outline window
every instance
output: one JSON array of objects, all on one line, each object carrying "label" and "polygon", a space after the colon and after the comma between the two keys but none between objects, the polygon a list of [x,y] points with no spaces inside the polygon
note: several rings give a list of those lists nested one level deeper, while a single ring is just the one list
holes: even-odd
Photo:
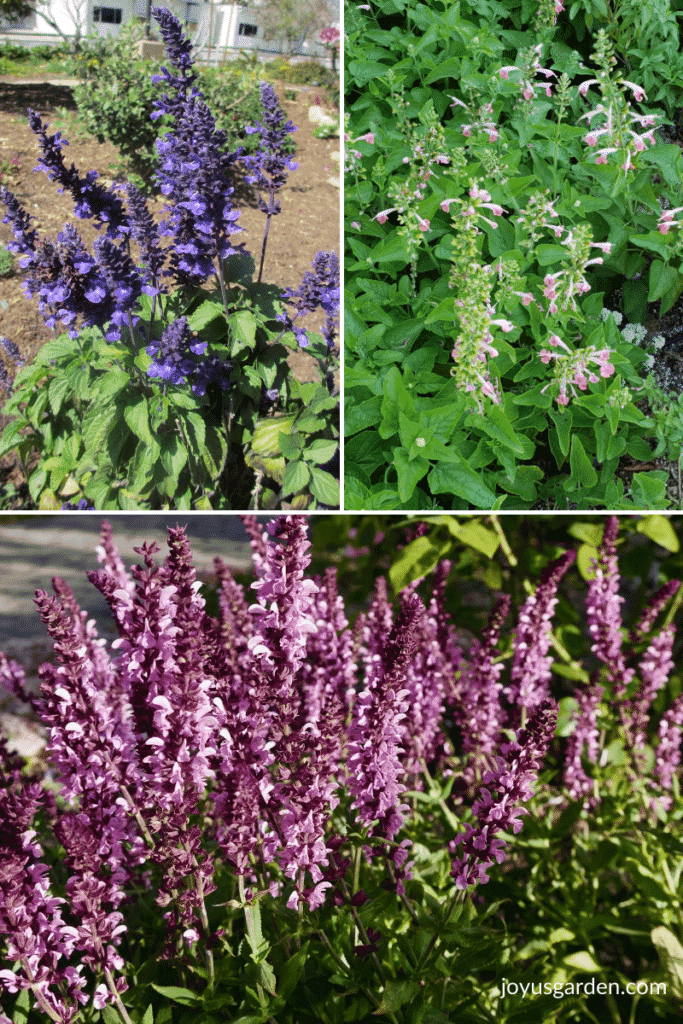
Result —
[{"label": "window", "polygon": [[118,8],[102,7],[95,7],[93,10],[93,20],[95,23],[110,24],[121,24],[122,20],[122,10]]},{"label": "window", "polygon": [[249,24],[241,23],[239,27],[238,35],[248,37],[250,36],[255,37],[257,34],[258,26]]}]

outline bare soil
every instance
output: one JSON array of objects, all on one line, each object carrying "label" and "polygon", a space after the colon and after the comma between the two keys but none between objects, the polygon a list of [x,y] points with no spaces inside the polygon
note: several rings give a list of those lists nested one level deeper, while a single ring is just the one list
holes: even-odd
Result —
[{"label": "bare soil", "polygon": [[[36,139],[27,123],[27,109],[36,109],[50,126],[50,133],[59,128],[70,143],[65,155],[67,163],[73,162],[82,174],[95,168],[105,184],[110,184],[120,159],[116,148],[79,132],[71,80],[50,75],[50,81],[33,81],[11,76],[0,76],[0,182],[16,194],[41,234],[54,238],[66,222],[75,223],[88,248],[98,234],[92,222],[75,219],[71,195],[61,194],[43,171],[34,171],[39,153]],[[280,286],[297,288],[317,252],[324,250],[340,252],[340,190],[328,179],[339,179],[339,163],[332,155],[339,150],[339,138],[320,140],[311,134],[316,125],[308,121],[308,108],[319,101],[326,107],[324,90],[273,83],[288,117],[299,127],[293,138],[297,147],[295,159],[299,164],[280,194],[282,213],[271,221],[263,280]],[[30,361],[45,342],[53,337],[52,331],[46,327],[34,301],[27,300],[23,292],[21,271],[15,258],[15,270],[8,276],[0,278],[0,333],[15,342],[24,360]],[[241,210],[240,223],[246,230],[240,238],[259,263],[265,218],[258,208],[254,190],[242,181],[236,181],[236,201]],[[317,379],[315,363],[303,352],[293,354],[290,360],[295,376],[301,380]],[[10,226],[0,224],[0,246],[12,239]],[[159,218],[164,207],[160,196],[149,202],[154,215]],[[296,101],[284,99],[285,89],[297,89]],[[11,380],[15,370],[10,360],[6,360]],[[321,325],[309,317],[313,329]],[[9,468],[5,458],[5,475]]]}]

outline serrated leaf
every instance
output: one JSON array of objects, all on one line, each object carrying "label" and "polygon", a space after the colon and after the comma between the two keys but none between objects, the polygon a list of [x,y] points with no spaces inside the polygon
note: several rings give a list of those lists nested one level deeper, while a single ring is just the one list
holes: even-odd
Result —
[{"label": "serrated leaf", "polygon": [[415,998],[420,989],[418,982],[408,979],[389,979],[384,990],[381,1003],[377,1010],[373,1011],[373,1015],[393,1012],[399,1009],[407,1003]]},{"label": "serrated leaf", "polygon": [[248,310],[240,310],[231,316],[229,322],[232,335],[232,343],[230,347],[230,354],[233,356],[244,350],[252,350],[255,346],[255,339],[257,323],[253,314]]},{"label": "serrated leaf", "polygon": [[283,496],[302,492],[308,484],[310,479],[310,473],[309,468],[303,461],[296,461],[287,463],[284,475],[282,489]]},{"label": "serrated leaf", "polygon": [[203,301],[199,307],[187,317],[188,324],[190,331],[194,331],[201,332],[207,325],[215,320],[224,313],[223,302],[210,298]]},{"label": "serrated leaf", "polygon": [[339,482],[330,474],[316,467],[311,466],[310,469],[311,478],[310,489],[316,500],[332,509],[340,508],[340,489]]}]

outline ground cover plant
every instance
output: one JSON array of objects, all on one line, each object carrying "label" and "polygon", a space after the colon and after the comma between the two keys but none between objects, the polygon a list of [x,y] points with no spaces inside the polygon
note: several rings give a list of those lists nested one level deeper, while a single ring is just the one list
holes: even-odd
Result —
[{"label": "ground cover plant", "polygon": [[[493,3],[483,0],[418,4],[410,0],[380,0],[346,7],[346,402],[346,508],[385,509],[668,508],[668,463],[660,469],[653,454],[667,449],[649,399],[657,384],[650,374],[665,341],[652,322],[674,307],[683,289],[679,227],[683,202],[680,147],[669,139],[681,101],[677,62],[665,69],[662,50],[678,46],[677,13],[664,4]],[[623,319],[632,332],[644,325],[640,344],[617,328]]]},{"label": "ground cover plant", "polygon": [[[217,558],[218,590],[200,592],[184,530],[169,528],[166,558],[153,543],[138,548],[139,565],[125,569],[106,523],[91,581],[108,601],[117,639],[100,638],[63,579],[36,595],[37,608],[55,645],[55,660],[40,667],[40,693],[28,693],[20,664],[1,657],[0,679],[44,723],[46,756],[29,765],[0,745],[0,908],[2,1021],[211,1022],[242,1024],[372,1021],[402,1022],[644,1021],[679,1019],[681,999],[681,676],[675,667],[680,584],[667,570],[680,563],[680,523],[652,515],[631,521],[567,519],[562,527],[445,515],[423,522],[282,516],[263,527],[248,516],[256,580],[245,588]],[[389,575],[396,597],[390,600],[386,578],[357,572],[369,559],[368,544],[394,554]],[[347,576],[370,594],[360,610],[342,598],[337,582]],[[571,543],[563,548],[547,541],[563,527]],[[464,602],[477,588],[489,601]],[[313,578],[311,557],[328,568]]]},{"label": "ground cover plant", "polygon": [[[270,84],[260,84],[261,114],[248,131],[259,140],[250,155],[229,151],[197,85],[190,47],[174,17],[157,10],[170,68],[161,70],[155,114],[168,123],[158,145],[161,162],[155,179],[165,201],[165,219],[156,226],[143,196],[130,182],[123,188],[101,184],[93,170],[84,176],[64,162],[64,140],[33,112],[29,121],[40,142],[42,167],[74,200],[76,217],[92,219],[100,232],[90,253],[71,224],[55,240],[41,239],[14,194],[2,191],[30,296],[37,294],[46,322],[63,333],[17,374],[4,413],[13,417],[0,442],[0,452],[15,454],[24,464],[32,504],[58,509],[64,499],[92,503],[98,508],[195,508],[274,507],[283,503],[306,507],[338,505],[337,406],[335,387],[338,262],[335,252],[319,252],[298,288],[281,289],[261,281],[265,240],[255,262],[236,236],[241,230],[233,193],[237,165],[256,189],[266,228],[280,211],[279,194],[294,164],[287,152],[293,130]],[[300,382],[291,374],[287,356],[303,349],[317,362],[319,382]],[[302,317],[315,311],[323,324],[321,333],[306,330]],[[16,343],[6,337],[2,345],[11,359],[16,355]]]}]

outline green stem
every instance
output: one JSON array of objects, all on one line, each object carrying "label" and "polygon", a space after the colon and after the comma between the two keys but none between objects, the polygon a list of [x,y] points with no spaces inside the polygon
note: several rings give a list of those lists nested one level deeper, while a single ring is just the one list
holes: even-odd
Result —
[{"label": "green stem", "polygon": [[104,973],[108,988],[112,994],[116,1003],[118,1011],[125,1024],[134,1024],[129,1016],[117,990],[112,976],[109,970],[105,969]]},{"label": "green stem", "polygon": [[443,929],[447,923],[459,902],[461,902],[465,894],[464,890],[458,890],[448,905],[445,913],[437,929],[435,930],[429,943],[421,957],[415,972],[417,976],[422,976],[425,965],[430,954],[440,940]]},{"label": "green stem", "polygon": [[511,567],[517,567],[518,561],[507,540],[497,515],[493,514],[488,517],[491,525],[499,538],[500,545]]}]

